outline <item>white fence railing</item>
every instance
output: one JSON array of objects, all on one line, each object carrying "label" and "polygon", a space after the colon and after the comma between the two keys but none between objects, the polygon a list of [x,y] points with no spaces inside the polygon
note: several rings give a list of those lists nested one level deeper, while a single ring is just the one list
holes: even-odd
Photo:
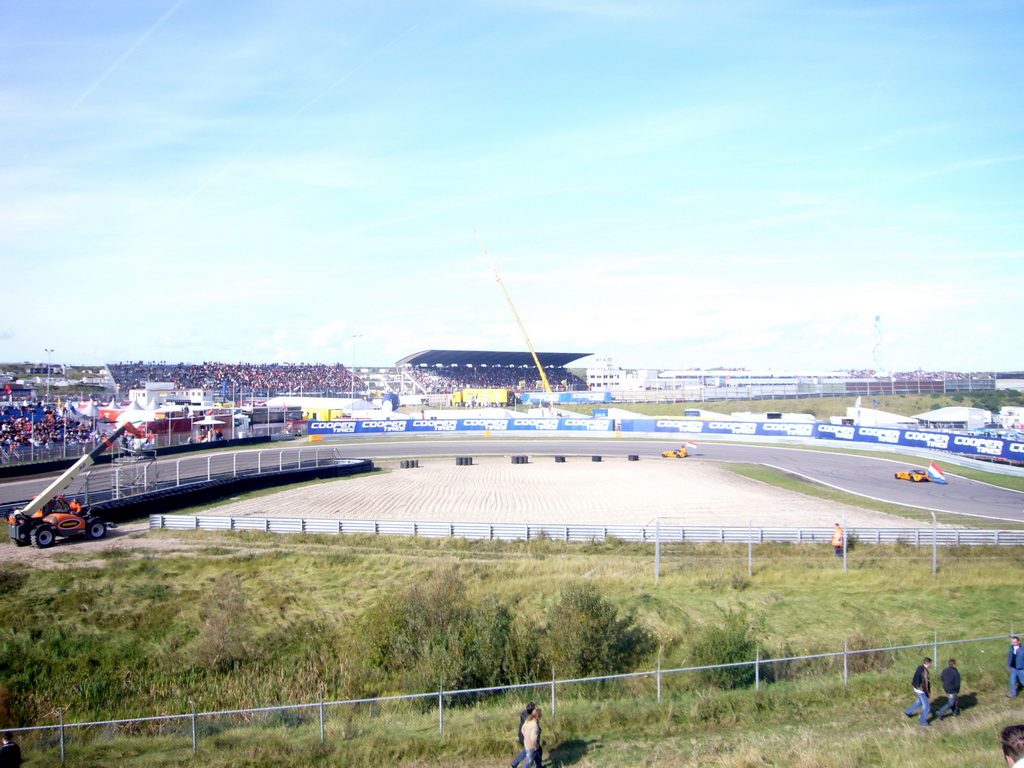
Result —
[{"label": "white fence railing", "polygon": [[[192,516],[155,514],[149,517],[149,529],[230,531],[237,530],[254,530],[275,533],[369,534],[438,538],[454,537],[475,540],[525,541],[545,539],[569,542],[595,542],[615,538],[626,542],[663,543],[717,543],[756,544],[776,542],[819,544],[831,542],[834,529],[822,527],[696,527],[660,525],[609,525],[498,523],[248,517],[205,515]],[[846,531],[859,542],[866,544],[903,544],[917,546],[958,546],[971,545],[1024,546],[1024,530],[949,528],[851,528]]]}]

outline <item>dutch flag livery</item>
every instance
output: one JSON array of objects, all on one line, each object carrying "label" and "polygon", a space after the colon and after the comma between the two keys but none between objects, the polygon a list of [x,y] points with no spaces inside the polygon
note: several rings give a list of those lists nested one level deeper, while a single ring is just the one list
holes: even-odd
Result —
[{"label": "dutch flag livery", "polygon": [[690,442],[689,441],[685,443],[685,448],[688,450],[693,450],[697,448],[698,447],[696,443]]},{"label": "dutch flag livery", "polygon": [[934,462],[931,462],[927,470],[930,481],[941,484],[947,484],[947,481],[943,472]]}]

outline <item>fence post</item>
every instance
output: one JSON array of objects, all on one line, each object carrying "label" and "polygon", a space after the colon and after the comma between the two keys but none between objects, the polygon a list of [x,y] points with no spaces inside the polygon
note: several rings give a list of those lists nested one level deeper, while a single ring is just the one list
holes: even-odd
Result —
[{"label": "fence post", "polygon": [[848,686],[849,670],[848,660],[849,646],[848,637],[844,637],[844,642],[843,671],[844,686]]},{"label": "fence post", "polygon": [[660,570],[660,517],[655,517],[655,584],[659,582]]},{"label": "fence post", "polygon": [[197,754],[197,738],[196,715],[196,710],[194,701],[190,700],[192,710],[191,715],[191,729],[193,753]]},{"label": "fence post", "polygon": [[444,736],[443,721],[443,678],[439,680],[438,706],[439,722],[439,734],[442,740]]},{"label": "fence post", "polygon": [[752,518],[748,517],[748,577],[752,578],[753,575],[752,570],[752,564],[753,560],[752,553]]},{"label": "fence post", "polygon": [[756,649],[755,668],[755,691],[759,693],[760,687],[760,650],[759,645]]},{"label": "fence post", "polygon": [[552,664],[551,698],[551,712],[552,722],[554,720],[556,712],[556,700],[555,669]]},{"label": "fence post", "polygon": [[325,745],[325,726],[324,711],[323,690],[321,687],[320,695],[319,710],[320,732],[321,745]]},{"label": "fence post", "polygon": [[64,764],[66,759],[65,736],[64,721],[63,714],[64,710],[63,706],[58,708],[60,728],[60,745],[61,763]]},{"label": "fence post", "polygon": [[660,706],[662,699],[662,675],[661,671],[662,667],[662,657],[663,647],[659,647],[659,652],[657,664],[657,674],[656,678],[657,684],[657,702]]},{"label": "fence post", "polygon": [[933,655],[934,663],[934,668],[938,669],[939,664],[938,649],[938,632],[939,631],[935,630],[934,635]]},{"label": "fence post", "polygon": [[844,573],[848,571],[847,557],[849,533],[847,525],[847,520],[844,513],[842,526],[843,532],[843,567]]},{"label": "fence post", "polygon": [[210,482],[211,478],[211,466],[212,456],[208,456],[207,461],[207,482]]}]

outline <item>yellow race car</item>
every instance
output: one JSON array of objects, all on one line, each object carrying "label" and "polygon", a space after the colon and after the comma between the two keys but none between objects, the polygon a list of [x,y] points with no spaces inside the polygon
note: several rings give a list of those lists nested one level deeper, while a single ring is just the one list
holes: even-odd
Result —
[{"label": "yellow race car", "polygon": [[672,450],[664,451],[662,454],[663,457],[678,458],[686,458],[688,455],[687,449],[683,445],[677,450]]},{"label": "yellow race car", "polygon": [[911,468],[895,472],[895,479],[906,480],[913,482],[929,482],[930,478],[926,470],[917,468]]}]

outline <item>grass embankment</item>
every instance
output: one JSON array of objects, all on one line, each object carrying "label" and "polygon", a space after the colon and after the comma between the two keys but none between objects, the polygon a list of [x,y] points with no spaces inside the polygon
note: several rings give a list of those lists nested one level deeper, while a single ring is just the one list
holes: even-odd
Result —
[{"label": "grass embankment", "polygon": [[[580,404],[558,404],[562,409],[590,415],[595,408],[615,407],[649,416],[683,416],[686,409],[699,408],[716,412],[731,413],[776,411],[811,415],[820,420],[827,421],[834,416],[846,416],[847,408],[853,405],[855,397],[821,397],[801,399],[773,399],[710,401]],[[1024,393],[1014,390],[995,390],[997,391],[939,394],[883,395],[862,397],[862,406],[905,416],[911,416],[949,406],[970,406],[998,412],[1000,405],[1024,405]]]},{"label": "grass embankment", "polygon": [[[96,562],[95,552],[69,547],[59,571],[5,566],[0,571],[0,717],[6,725],[56,722],[56,707],[67,707],[66,721],[228,709],[436,690],[438,672],[459,648],[438,629],[471,626],[478,635],[492,630],[491,617],[505,616],[530,665],[503,656],[495,663],[520,682],[547,679],[562,635],[576,630],[559,623],[566,593],[585,583],[654,641],[648,654],[630,661],[632,669],[667,669],[690,665],[714,644],[770,658],[853,649],[963,637],[1006,635],[1015,617],[1011,597],[1024,576],[1024,558],[1014,549],[943,551],[939,577],[931,576],[930,557],[906,547],[856,547],[845,574],[827,547],[756,546],[754,576],[747,575],[746,547],[689,546],[663,561],[665,575],[654,585],[652,547],[614,542],[574,545],[548,541],[517,543],[204,533],[185,534],[180,552],[112,552]],[[551,763],[564,766],[951,766],[997,764],[997,728],[1024,718],[1015,703],[1004,698],[1004,642],[955,647],[969,695],[963,716],[923,730],[900,714],[910,700],[909,677],[925,650],[851,657],[851,684],[843,687],[841,660],[764,664],[760,693],[747,675],[727,679],[723,689],[691,673],[665,677],[660,705],[651,679],[558,689],[557,716],[544,722]],[[511,724],[525,697],[549,704],[549,688],[478,702],[448,700],[442,739],[434,703],[369,705],[328,710],[326,746],[320,746],[317,710],[200,721],[200,755],[192,759],[188,720],[169,726],[136,726],[148,736],[118,736],[116,730],[73,736],[69,765],[299,766],[316,765],[478,766],[504,764],[511,758]],[[24,737],[28,766],[51,764],[57,755],[54,738]],[[409,661],[386,667],[374,663],[385,648]],[[417,636],[422,647],[396,647]]]}]

